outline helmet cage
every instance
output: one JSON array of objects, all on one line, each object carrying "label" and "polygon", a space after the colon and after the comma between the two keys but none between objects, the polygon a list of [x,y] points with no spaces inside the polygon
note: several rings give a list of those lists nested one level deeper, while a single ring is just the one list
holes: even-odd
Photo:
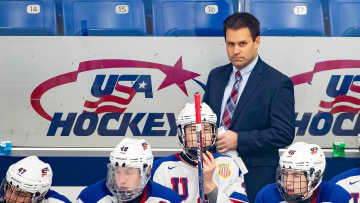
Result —
[{"label": "helmet cage", "polygon": [[[295,202],[305,200],[305,198],[315,190],[321,182],[323,175],[319,169],[316,173],[314,168],[310,168],[309,170],[300,169],[296,169],[281,167],[279,166],[277,169],[276,178],[277,188],[280,193],[281,197],[285,200],[289,202]],[[300,179],[301,180],[295,181],[294,175],[293,178],[289,180],[289,178],[285,175],[289,172],[287,172],[284,170],[297,171],[303,172],[306,179],[305,180],[301,179],[302,176],[300,176]],[[300,191],[300,194],[289,194],[288,192],[289,190],[293,191],[298,190],[296,191]],[[301,182],[306,182],[306,187],[301,187]],[[292,187],[288,189],[288,183],[291,182]],[[300,186],[296,187],[296,182]]]},{"label": "helmet cage", "polygon": [[[197,146],[197,134],[191,130],[190,131],[191,136],[192,140],[187,140],[186,137],[186,128],[191,127],[192,124],[197,124],[194,122],[189,122],[188,124],[180,125],[178,127],[178,133],[179,143],[183,149],[184,154],[191,160],[193,161],[197,160],[197,147],[190,147],[193,146]],[[206,123],[210,124],[211,128],[211,132],[203,131],[201,132],[202,140],[203,143],[202,152],[211,151],[215,144],[217,137],[217,131],[216,124],[210,122],[204,121],[202,123],[202,129],[204,129]],[[202,135],[203,133],[207,134],[209,133],[210,135],[210,139],[208,140],[206,135]]]},{"label": "helmet cage", "polygon": [[147,174],[146,168],[143,168],[146,170],[141,170],[139,167],[140,171],[141,181],[138,187],[131,189],[122,190],[118,189],[115,177],[116,169],[117,171],[120,166],[115,166],[110,163],[109,162],[107,166],[108,170],[106,184],[106,185],[109,190],[117,200],[122,201],[130,201],[134,199],[139,196],[142,192],[147,183],[150,178],[150,173]]},{"label": "helmet cage", "polygon": [[4,201],[6,202],[11,201],[15,201],[19,203],[21,202],[21,201],[25,203],[28,201],[25,201],[27,197],[30,198],[31,203],[38,203],[42,201],[40,200],[43,200],[47,192],[47,191],[40,194],[40,192],[32,193],[24,190],[13,185],[4,178],[1,183],[0,190],[0,201]]},{"label": "helmet cage", "polygon": [[[183,153],[191,160],[197,160],[197,146],[194,142],[198,143],[197,142],[196,130],[190,130],[192,139],[193,140],[186,140],[186,134],[185,134],[187,126],[194,124],[196,124],[196,120],[195,105],[194,103],[187,103],[181,111],[178,116],[176,120],[177,125],[178,129],[178,135],[179,143],[183,149]],[[202,152],[209,151],[216,151],[215,144],[217,137],[217,129],[216,125],[217,119],[216,115],[209,106],[205,103],[201,103],[201,111],[202,133],[211,133],[210,140],[206,140],[207,135],[203,141],[203,145]],[[204,130],[204,123],[209,123],[211,127],[211,132],[208,132],[208,130]],[[204,137],[204,135],[201,136]]]}]

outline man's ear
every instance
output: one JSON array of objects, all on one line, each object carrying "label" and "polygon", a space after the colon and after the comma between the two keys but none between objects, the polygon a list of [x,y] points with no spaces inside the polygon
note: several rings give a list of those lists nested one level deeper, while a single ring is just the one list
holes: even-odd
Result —
[{"label": "man's ear", "polygon": [[260,44],[260,36],[258,36],[254,39],[256,40],[254,42],[256,47],[257,49]]}]

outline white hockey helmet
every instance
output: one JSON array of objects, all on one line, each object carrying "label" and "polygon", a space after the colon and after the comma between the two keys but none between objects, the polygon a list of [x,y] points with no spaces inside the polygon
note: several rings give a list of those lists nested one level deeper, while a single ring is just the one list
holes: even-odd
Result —
[{"label": "white hockey helmet", "polygon": [[[196,122],[195,104],[193,103],[187,103],[184,107],[180,112],[176,120],[177,125],[178,129],[178,134],[179,142],[183,149],[184,154],[191,160],[196,160],[197,158],[197,149],[192,147],[188,147],[186,144],[185,139],[186,139],[185,134],[185,128],[186,126],[191,124],[195,124]],[[213,134],[210,146],[203,146],[203,152],[209,150],[210,150],[215,147],[215,144],[217,136],[217,129],[216,125],[217,121],[217,117],[216,115],[209,106],[205,103],[201,103],[201,122],[203,123],[207,123],[211,124]]]},{"label": "white hockey helmet", "polygon": [[[110,192],[120,201],[129,201],[134,199],[140,195],[150,178],[151,174],[151,170],[153,163],[153,156],[152,152],[151,147],[145,139],[140,139],[124,138],[114,149],[111,153],[109,162],[108,167],[108,171],[106,185]],[[141,178],[141,182],[139,186],[134,189],[120,190],[117,186],[115,179],[115,169],[118,167],[122,167],[135,168],[139,169]]]},{"label": "white hockey helmet", "polygon": [[11,185],[17,188],[21,191],[31,193],[31,202],[38,202],[43,199],[50,188],[52,181],[53,172],[49,164],[45,163],[35,156],[29,156],[15,163],[10,166],[3,181],[2,188],[4,193],[2,198],[5,198],[6,190]]},{"label": "white hockey helmet", "polygon": [[[284,200],[289,201],[298,201],[302,200],[315,190],[321,184],[322,178],[324,174],[326,163],[325,155],[319,145],[313,144],[308,144],[304,142],[297,142],[289,147],[282,155],[279,162],[279,167],[277,171],[277,186],[280,193]],[[306,177],[307,185],[307,189],[305,193],[301,194],[293,194],[289,195],[286,188],[283,177],[285,169],[295,171],[302,171]]]}]

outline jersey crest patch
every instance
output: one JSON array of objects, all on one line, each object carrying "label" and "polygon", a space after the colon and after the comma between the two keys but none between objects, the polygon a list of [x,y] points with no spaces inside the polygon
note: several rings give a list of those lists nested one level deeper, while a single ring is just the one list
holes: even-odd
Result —
[{"label": "jersey crest patch", "polygon": [[231,175],[230,164],[228,163],[221,163],[219,164],[218,165],[218,172],[219,176],[223,178],[227,178]]}]

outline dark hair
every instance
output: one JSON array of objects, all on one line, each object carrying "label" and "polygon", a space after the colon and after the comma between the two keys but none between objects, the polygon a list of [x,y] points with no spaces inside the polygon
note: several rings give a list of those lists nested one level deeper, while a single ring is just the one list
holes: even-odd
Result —
[{"label": "dark hair", "polygon": [[223,26],[224,36],[226,40],[226,33],[227,29],[232,29],[236,30],[242,28],[248,28],[252,37],[253,41],[255,41],[256,37],[259,36],[260,36],[260,24],[257,18],[252,15],[252,14],[244,12],[240,12],[242,13],[235,13],[230,16],[224,21]]}]

